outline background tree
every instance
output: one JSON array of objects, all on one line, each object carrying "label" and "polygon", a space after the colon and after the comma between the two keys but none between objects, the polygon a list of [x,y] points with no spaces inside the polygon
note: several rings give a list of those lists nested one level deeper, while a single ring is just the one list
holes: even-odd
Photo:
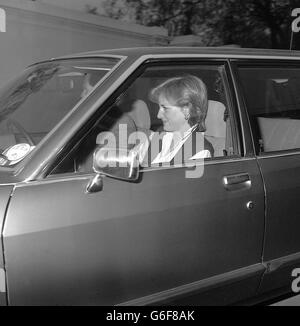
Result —
[{"label": "background tree", "polygon": [[98,15],[98,8],[96,6],[92,6],[88,4],[85,6],[85,8],[87,13],[95,15]]},{"label": "background tree", "polygon": [[233,0],[229,2],[224,15],[221,20],[221,27],[223,31],[223,39],[225,43],[237,43],[244,47],[251,45],[251,47],[288,48],[291,28],[291,12],[290,1],[286,0],[250,0],[244,1],[240,0],[234,1]]},{"label": "background tree", "polygon": [[[134,22],[148,26],[161,26],[167,28],[169,36],[186,35],[191,34],[200,35],[204,46],[208,46],[230,44],[237,44],[244,47],[281,48],[285,49],[289,48],[291,32],[291,10],[297,6],[296,0],[184,0],[104,0],[103,4],[103,8],[108,16],[117,19],[122,19]],[[297,34],[294,39],[294,45],[299,46],[299,38]]]}]

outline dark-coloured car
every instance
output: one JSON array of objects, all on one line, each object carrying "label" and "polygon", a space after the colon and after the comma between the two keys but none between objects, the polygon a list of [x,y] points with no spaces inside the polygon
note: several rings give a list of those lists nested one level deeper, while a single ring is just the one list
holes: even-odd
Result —
[{"label": "dark-coloured car", "polygon": [[[165,47],[110,50],[80,54],[54,59],[31,66],[0,90],[0,184],[0,305],[223,305],[253,303],[291,291],[292,271],[300,265],[300,204],[300,52],[219,48],[185,48]],[[158,116],[159,106],[149,98],[150,91],[170,78],[193,75],[200,78],[207,87],[208,105],[204,138],[213,146],[213,155],[192,162],[183,160],[165,164],[142,164],[137,153],[130,148],[120,149],[117,156],[110,142],[106,153],[101,146],[102,137],[113,131],[118,144],[127,140],[118,128],[126,122],[126,128],[131,126],[159,134],[164,127]]]}]

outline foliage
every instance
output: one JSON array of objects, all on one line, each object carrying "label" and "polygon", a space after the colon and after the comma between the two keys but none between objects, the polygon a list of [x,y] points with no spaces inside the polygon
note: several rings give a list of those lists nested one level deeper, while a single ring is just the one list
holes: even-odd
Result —
[{"label": "foliage", "polygon": [[186,0],[104,0],[103,7],[107,15],[116,19],[122,19],[134,22],[148,26],[161,26],[167,28],[170,36],[194,34],[202,36],[201,37],[204,46],[214,45],[231,44],[238,44],[244,47],[285,48],[289,48],[291,25],[291,10],[297,6],[296,0]]},{"label": "foliage", "polygon": [[90,14],[97,15],[98,13],[97,9],[98,10],[99,9],[95,6],[92,6],[88,4],[84,7],[86,8],[86,12]]}]

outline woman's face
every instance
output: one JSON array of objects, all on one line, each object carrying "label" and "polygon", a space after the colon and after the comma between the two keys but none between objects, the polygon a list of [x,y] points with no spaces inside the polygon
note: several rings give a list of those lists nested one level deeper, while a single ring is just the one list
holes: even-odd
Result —
[{"label": "woman's face", "polygon": [[172,132],[177,131],[184,131],[185,128],[189,126],[187,120],[185,119],[185,115],[183,110],[181,107],[173,105],[163,96],[160,96],[158,101],[159,107],[159,111],[157,117],[162,120],[164,129],[166,131]]}]

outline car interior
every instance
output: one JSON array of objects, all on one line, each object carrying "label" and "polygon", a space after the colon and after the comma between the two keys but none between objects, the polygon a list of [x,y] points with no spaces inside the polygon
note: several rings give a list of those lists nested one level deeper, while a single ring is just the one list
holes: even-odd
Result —
[{"label": "car interior", "polygon": [[[114,129],[114,133],[117,138],[115,129],[126,119],[131,119],[136,127],[136,131],[142,131],[148,134],[154,131],[159,132],[163,131],[162,121],[157,116],[159,108],[157,104],[152,102],[149,98],[149,94],[150,90],[162,82],[171,77],[182,75],[183,68],[164,70],[155,68],[147,71],[135,81],[131,85],[125,92],[120,95],[105,115],[82,141],[78,148],[73,155],[75,163],[71,163],[72,159],[68,164],[62,163],[53,173],[61,173],[66,169],[62,166],[68,167],[67,170],[71,168],[76,172],[88,172],[92,171],[92,167],[93,153],[99,143],[102,133],[104,136],[106,132]],[[214,68],[209,67],[205,70],[195,71],[195,68],[190,71],[184,70],[184,73],[190,73],[195,75],[202,79],[207,87],[209,100],[206,121],[206,127],[205,138],[212,144],[214,151],[214,158],[223,157],[233,154],[231,126],[225,92],[223,86],[220,72]]]},{"label": "car interior", "polygon": [[242,82],[246,96],[246,101],[249,108],[251,122],[254,135],[254,139],[258,140],[257,146],[259,153],[283,150],[295,149],[300,147],[300,98],[299,94],[300,84],[300,79],[296,76],[294,71],[268,68],[258,71],[254,68],[252,72],[247,69],[247,75],[242,69]]}]

